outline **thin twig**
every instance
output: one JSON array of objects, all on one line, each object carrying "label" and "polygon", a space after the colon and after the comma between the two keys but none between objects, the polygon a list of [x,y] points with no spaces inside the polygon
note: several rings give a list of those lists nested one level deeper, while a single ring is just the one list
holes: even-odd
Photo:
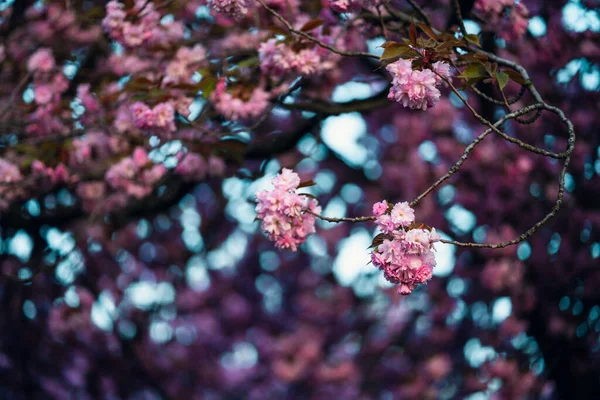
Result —
[{"label": "thin twig", "polygon": [[371,58],[376,59],[380,59],[377,55],[365,52],[361,52],[345,51],[337,49],[306,33],[300,30],[295,29],[292,24],[276,11],[267,5],[265,3],[263,0],[257,0],[266,10],[286,26],[289,31],[315,43],[320,46],[331,51],[336,54],[344,56],[355,57]]},{"label": "thin twig", "polygon": [[[494,130],[489,128],[481,134],[470,144],[466,147],[461,157],[450,169],[447,173],[440,178],[409,204],[413,207],[434,190],[458,171],[462,165],[467,159],[471,151],[488,135]],[[519,116],[526,114],[535,109],[539,109],[544,105],[540,104],[535,104],[506,115],[497,121],[493,126],[500,126],[507,120],[516,118]]]},{"label": "thin twig", "polygon": [[347,217],[340,218],[326,217],[322,215],[316,213],[309,210],[305,210],[306,213],[313,215],[318,218],[325,221],[335,223],[348,222],[352,222],[354,223],[361,222],[373,221],[377,218],[374,216],[369,216],[357,217],[353,218]]},{"label": "thin twig", "polygon": [[423,22],[429,26],[431,26],[431,24],[430,20],[422,8],[413,0],[407,0],[408,2],[417,13],[419,16],[423,21]]},{"label": "thin twig", "polygon": [[463,35],[464,36],[468,35],[467,34],[466,28],[464,22],[460,5],[459,0],[453,0],[453,4],[455,9],[456,16],[459,23],[459,27]]}]

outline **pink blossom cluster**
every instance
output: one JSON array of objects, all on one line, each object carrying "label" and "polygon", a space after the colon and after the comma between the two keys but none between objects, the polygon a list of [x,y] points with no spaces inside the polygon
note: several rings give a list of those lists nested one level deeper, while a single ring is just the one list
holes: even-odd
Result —
[{"label": "pink blossom cluster", "polygon": [[445,82],[437,74],[441,75],[447,79],[451,78],[450,66],[446,63],[442,62],[435,62],[432,66],[433,70],[426,68],[419,70],[413,70],[411,60],[401,59],[393,63],[389,64],[386,68],[392,76],[392,87],[388,95],[388,99],[401,103],[407,108],[425,110],[434,106],[439,99],[441,94],[437,86]]},{"label": "pink blossom cluster", "polygon": [[82,19],[78,19],[76,14],[72,9],[67,9],[59,2],[41,2],[27,9],[26,14],[27,19],[32,21],[28,29],[32,35],[36,37],[40,42],[47,43],[51,41],[54,37],[59,37],[78,44],[88,44],[98,40],[102,32],[102,28],[97,25],[82,24]]},{"label": "pink blossom cluster", "polygon": [[390,205],[385,201],[374,203],[373,212],[376,217],[376,223],[384,235],[383,242],[376,247],[371,256],[372,263],[384,272],[384,277],[392,283],[400,285],[398,292],[404,295],[410,294],[419,284],[424,284],[430,280],[436,263],[433,253],[433,243],[441,239],[434,229],[429,230],[416,228],[410,229],[411,224],[415,221],[414,211],[407,202],[401,202],[394,205],[390,211]]},{"label": "pink blossom cluster", "polygon": [[237,20],[242,19],[248,12],[248,8],[250,5],[247,0],[212,0],[212,9],[216,12],[227,16]]},{"label": "pink blossom cluster", "polygon": [[122,76],[132,74],[136,74],[141,72],[150,70],[152,66],[152,62],[146,59],[141,58],[137,55],[133,54],[127,54],[119,55],[114,53],[110,55],[108,60],[108,64],[112,71],[116,74]]},{"label": "pink blossom cluster", "polygon": [[296,51],[286,44],[275,39],[271,39],[266,42],[262,43],[259,48],[259,57],[261,68],[264,73],[277,77],[282,77],[289,74],[293,74],[307,76],[318,74],[333,68],[334,64],[329,60],[323,56],[317,47],[306,48]]},{"label": "pink blossom cluster", "polygon": [[72,149],[69,156],[69,166],[73,169],[89,168],[102,165],[106,162],[106,159],[116,154],[129,152],[130,148],[128,142],[123,138],[119,136],[111,136],[99,130],[90,130],[83,136],[74,138],[71,144]]},{"label": "pink blossom cluster", "polygon": [[218,46],[215,46],[214,51],[228,53],[232,51],[237,51],[250,50],[255,51],[268,36],[268,31],[263,31],[249,32],[243,31],[245,32],[232,32],[221,40],[219,41]]},{"label": "pink blossom cluster", "polygon": [[202,45],[198,44],[192,48],[186,47],[180,47],[172,60],[168,64],[165,71],[167,76],[166,81],[176,83],[189,83],[194,72],[206,59],[206,50]]},{"label": "pink blossom cluster", "polygon": [[115,189],[124,191],[128,195],[138,198],[142,198],[151,193],[154,188],[153,185],[159,181],[167,171],[163,164],[153,164],[150,160],[145,150],[138,146],[134,151],[132,156],[123,159],[111,167],[106,173],[105,178],[109,185]]},{"label": "pink blossom cluster", "polygon": [[55,60],[51,49],[47,48],[40,48],[31,55],[28,60],[27,67],[29,71],[33,73],[38,72],[51,72],[56,66]]},{"label": "pink blossom cluster", "polygon": [[130,110],[133,117],[133,121],[136,127],[140,129],[147,129],[159,133],[171,133],[176,131],[175,118],[175,109],[171,103],[172,102],[166,102],[160,103],[151,108],[143,102],[136,102],[130,105]]},{"label": "pink blossom cluster", "polygon": [[64,133],[67,129],[63,123],[60,116],[57,111],[61,106],[61,96],[66,92],[69,87],[69,81],[65,76],[57,67],[56,62],[51,49],[47,48],[41,48],[37,50],[28,58],[27,67],[29,71],[33,76],[33,100],[36,106],[35,110],[29,115],[29,124],[26,128],[27,133],[40,136],[60,133]]},{"label": "pink blossom cluster", "polygon": [[185,181],[202,181],[207,175],[216,176],[222,176],[225,172],[225,164],[222,158],[211,156],[206,159],[202,156],[195,153],[190,152],[181,156],[179,163],[175,169],[175,172],[182,176]]},{"label": "pink blossom cluster", "polygon": [[38,160],[34,160],[31,166],[32,174],[39,177],[46,178],[50,184],[55,185],[71,181],[76,178],[71,178],[68,170],[64,164],[60,163],[54,168],[48,167],[42,162]]},{"label": "pink blossom cluster", "polygon": [[354,12],[355,11],[359,11],[362,6],[366,5],[366,0],[329,0],[330,8],[337,12],[344,13]]},{"label": "pink blossom cluster", "polygon": [[246,100],[235,96],[231,93],[227,91],[227,87],[225,80],[221,79],[218,83],[214,91],[211,95],[211,99],[217,111],[226,118],[230,120],[235,120],[252,118],[256,118],[262,115],[268,109],[270,102],[269,103],[270,94],[260,87],[254,88]]},{"label": "pink blossom cluster", "polygon": [[136,0],[134,5],[133,10],[138,18],[134,21],[127,21],[128,12],[125,9],[125,5],[119,1],[114,0],[107,2],[106,9],[106,15],[102,22],[104,28],[112,39],[117,41],[127,47],[134,47],[139,46],[150,40],[156,32],[155,29],[159,26],[160,20],[160,14],[154,9],[154,5],[152,1],[140,0]]},{"label": "pink blossom cluster", "polygon": [[475,10],[488,22],[483,26],[495,30],[500,37],[508,41],[514,41],[520,39],[526,31],[528,27],[529,12],[523,1],[509,0],[477,0],[474,6]]},{"label": "pink blossom cluster", "polygon": [[1,211],[7,208],[11,202],[14,194],[14,191],[11,185],[22,180],[23,178],[18,167],[17,166],[2,158],[0,158],[0,211]]},{"label": "pink blossom cluster", "polygon": [[301,181],[297,173],[285,168],[271,181],[275,189],[259,191],[256,195],[258,202],[256,208],[257,218],[262,220],[261,227],[278,248],[296,251],[299,245],[305,242],[308,236],[315,232],[315,216],[304,211],[308,210],[317,214],[321,212],[321,208],[315,199],[296,193]]}]

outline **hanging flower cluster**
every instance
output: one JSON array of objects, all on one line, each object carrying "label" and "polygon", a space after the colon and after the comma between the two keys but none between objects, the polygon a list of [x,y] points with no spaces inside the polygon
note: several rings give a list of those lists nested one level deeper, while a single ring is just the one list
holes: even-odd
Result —
[{"label": "hanging flower cluster", "polygon": [[290,169],[285,169],[272,180],[274,189],[269,191],[265,190],[258,192],[256,196],[258,203],[256,207],[257,218],[262,220],[261,227],[278,248],[296,251],[299,245],[305,242],[309,235],[315,233],[315,216],[304,211],[310,211],[317,214],[322,212],[317,200],[295,192],[300,187],[300,177]]},{"label": "hanging flower cluster", "polygon": [[[392,206],[384,200],[373,205],[373,212],[376,224],[381,231],[373,241],[372,263],[384,273],[384,277],[390,282],[399,286],[398,293],[405,295],[410,294],[418,285],[427,283],[431,278],[436,262],[433,252],[433,244],[441,239],[435,229],[424,226],[416,226],[414,210],[407,202],[399,202]],[[258,202],[256,207],[257,219],[262,220],[262,228],[277,247],[296,251],[299,245],[306,241],[307,237],[315,231],[315,214],[319,214],[321,209],[315,199],[296,193],[297,188],[305,186],[300,182],[299,175],[289,169],[284,169],[271,181],[275,189],[259,191],[256,195]]]},{"label": "hanging flower cluster", "polygon": [[447,79],[451,78],[450,66],[446,63],[442,62],[436,62],[432,64],[432,69],[424,68],[421,70],[415,70],[412,66],[412,60],[402,59],[390,64],[386,68],[392,76],[392,87],[388,95],[388,99],[401,103],[407,108],[426,110],[434,106],[441,96],[438,86],[444,82],[437,74],[441,75]]},{"label": "hanging flower cluster", "polygon": [[384,272],[384,277],[392,283],[400,285],[398,292],[404,295],[410,294],[418,285],[426,283],[431,279],[433,270],[436,264],[435,258],[433,254],[433,243],[440,240],[440,235],[436,233],[435,229],[422,229],[413,227],[415,220],[414,211],[407,202],[401,202],[394,205],[390,210],[390,206],[385,200],[373,205],[373,212],[376,217],[376,222],[382,233],[375,242],[376,246],[371,256],[372,263]]}]

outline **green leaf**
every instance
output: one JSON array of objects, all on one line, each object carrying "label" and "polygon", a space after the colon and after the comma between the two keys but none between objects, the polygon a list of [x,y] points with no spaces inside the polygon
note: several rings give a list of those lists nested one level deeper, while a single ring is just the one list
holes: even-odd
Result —
[{"label": "green leaf", "polygon": [[465,39],[469,42],[474,44],[479,47],[481,47],[479,36],[474,34],[467,34],[465,37]]},{"label": "green leaf", "polygon": [[505,69],[501,71],[506,74],[512,80],[517,83],[521,85],[525,85],[526,81],[525,80],[521,74],[511,69]]},{"label": "green leaf", "polygon": [[496,78],[500,88],[502,90],[505,88],[509,81],[509,76],[505,73],[501,71],[498,71],[496,74]]},{"label": "green leaf", "polygon": [[385,60],[395,58],[412,51],[412,50],[408,45],[399,43],[394,44],[396,45],[391,45],[386,48],[380,58],[380,60]]},{"label": "green leaf", "polygon": [[484,65],[480,64],[471,64],[463,71],[459,77],[460,78],[471,79],[475,79],[484,77],[488,75]]}]

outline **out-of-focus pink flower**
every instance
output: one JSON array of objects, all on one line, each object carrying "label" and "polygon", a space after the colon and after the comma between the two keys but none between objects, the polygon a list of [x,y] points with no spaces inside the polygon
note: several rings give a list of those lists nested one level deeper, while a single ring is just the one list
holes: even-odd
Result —
[{"label": "out-of-focus pink flower", "polygon": [[378,202],[373,205],[372,210],[374,215],[376,216],[380,216],[386,213],[388,209],[388,203],[384,200],[385,201]]},{"label": "out-of-focus pink flower", "polygon": [[256,118],[262,115],[269,107],[269,94],[260,87],[254,88],[247,100],[243,100],[234,96],[226,90],[226,84],[222,79],[217,85],[217,89],[210,95],[216,109],[225,117],[231,120],[245,119],[250,118]]},{"label": "out-of-focus pink flower", "polygon": [[212,8],[215,12],[220,13],[237,20],[241,19],[248,13],[248,9],[249,5],[247,0],[211,0]]},{"label": "out-of-focus pink flower", "polygon": [[30,56],[27,66],[30,72],[49,72],[55,68],[55,60],[51,49],[45,48],[40,48],[34,53]]}]

